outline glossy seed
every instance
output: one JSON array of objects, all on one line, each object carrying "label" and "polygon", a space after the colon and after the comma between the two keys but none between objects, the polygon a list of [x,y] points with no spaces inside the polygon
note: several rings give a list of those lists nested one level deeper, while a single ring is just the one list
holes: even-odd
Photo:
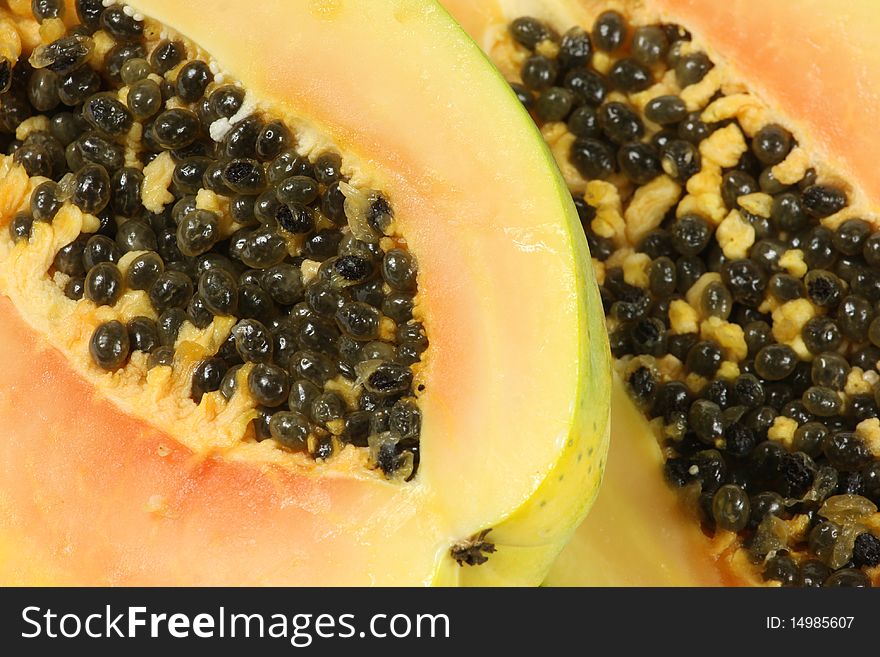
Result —
[{"label": "glossy seed", "polygon": [[714,375],[721,363],[723,358],[720,348],[714,343],[710,341],[700,341],[691,348],[688,353],[686,363],[688,369],[702,376],[710,377]]},{"label": "glossy seed", "polygon": [[594,24],[591,35],[593,44],[599,49],[608,52],[612,52],[618,49],[623,43],[628,30],[625,18],[617,11],[606,11],[599,15]]},{"label": "glossy seed", "polygon": [[831,465],[839,470],[849,471],[858,469],[868,464],[871,460],[871,455],[863,440],[855,433],[844,431],[838,431],[826,437],[823,443],[823,453]]},{"label": "glossy seed", "polygon": [[368,377],[365,382],[365,387],[368,391],[383,395],[400,394],[408,391],[412,383],[413,376],[411,370],[407,367],[391,363],[383,363],[376,368]]},{"label": "glossy seed", "polygon": [[697,146],[710,135],[711,129],[706,123],[702,121],[699,111],[691,113],[682,121],[678,124],[677,134],[679,138],[688,141]]},{"label": "glossy seed", "polygon": [[152,127],[153,136],[161,147],[168,149],[179,149],[190,145],[197,138],[199,126],[199,120],[195,113],[185,109],[175,108],[166,110],[157,116]]},{"label": "glossy seed", "polygon": [[84,289],[85,297],[92,301],[98,306],[105,305],[113,306],[120,298],[124,288],[122,274],[117,266],[109,262],[102,262],[91,268],[86,276]]},{"label": "glossy seed", "polygon": [[535,18],[529,17],[521,17],[514,20],[509,27],[510,34],[517,42],[529,49],[533,49],[542,41],[549,38],[552,34],[547,26],[542,22]]},{"label": "glossy seed", "polygon": [[105,262],[116,263],[121,255],[118,247],[114,241],[103,235],[94,235],[88,239],[82,254],[83,264],[86,271],[90,270],[100,263]]},{"label": "glossy seed", "polygon": [[314,230],[315,226],[315,216],[313,210],[309,207],[302,204],[283,204],[279,205],[275,212],[274,218],[278,225],[285,231],[292,234],[305,234]]},{"label": "glossy seed", "polygon": [[798,360],[796,354],[792,348],[787,345],[777,344],[771,344],[760,349],[757,353],[755,359],[755,369],[757,374],[768,381],[777,381],[783,379],[793,372]]},{"label": "glossy seed", "polygon": [[633,57],[638,61],[646,65],[652,65],[662,60],[665,56],[669,45],[669,41],[663,29],[657,26],[639,26],[634,32],[632,44],[632,49]]},{"label": "glossy seed", "polygon": [[55,182],[47,181],[38,185],[34,190],[31,196],[30,203],[30,215],[32,219],[36,221],[51,222],[62,205],[62,201],[59,197],[60,193],[59,187]]},{"label": "glossy seed", "polygon": [[592,43],[589,35],[581,28],[576,26],[570,29],[564,34],[560,43],[559,52],[557,59],[563,70],[567,70],[584,66],[589,60],[592,50]]},{"label": "glossy seed", "polygon": [[31,0],[31,8],[32,12],[37,21],[41,23],[46,20],[52,18],[63,18],[65,14],[65,3],[61,0]]},{"label": "glossy seed", "polygon": [[60,81],[57,73],[47,69],[35,69],[31,75],[27,88],[28,99],[35,110],[39,112],[47,112],[57,107],[61,100],[59,94]]},{"label": "glossy seed", "polygon": [[238,296],[238,289],[236,279],[227,271],[217,268],[203,272],[200,277],[198,287],[199,294],[205,305],[214,315],[232,315],[237,308]]},{"label": "glossy seed", "polygon": [[678,182],[684,183],[701,169],[701,157],[699,151],[695,145],[685,140],[673,139],[661,147],[661,165],[664,172]]},{"label": "glossy seed", "polygon": [[839,329],[834,321],[826,316],[812,318],[805,323],[801,332],[801,336],[807,349],[813,354],[817,354],[828,351],[835,351],[840,345],[843,339]]},{"label": "glossy seed", "polygon": [[598,121],[595,108],[588,105],[583,105],[572,112],[568,119],[567,125],[569,132],[579,138],[596,138],[601,136],[601,132],[598,125]]},{"label": "glossy seed", "polygon": [[47,150],[42,146],[35,144],[24,144],[16,150],[13,156],[14,162],[22,166],[27,174],[32,177],[36,176],[51,177],[52,173],[52,160]]},{"label": "glossy seed", "polygon": [[230,118],[236,114],[240,109],[244,99],[244,92],[241,88],[234,85],[224,85],[215,89],[210,95],[209,100],[210,106],[213,112],[219,117]]},{"label": "glossy seed", "polygon": [[249,267],[263,269],[273,266],[281,262],[287,255],[287,245],[283,238],[276,232],[268,229],[259,229],[247,234],[244,238],[242,249],[238,256],[241,261]]},{"label": "glossy seed", "polygon": [[804,297],[805,293],[804,286],[801,280],[791,275],[783,273],[778,273],[771,276],[768,285],[768,291],[779,301],[783,303]]},{"label": "glossy seed", "polygon": [[159,346],[159,338],[157,326],[155,321],[147,317],[141,316],[137,316],[128,321],[126,326],[129,337],[131,351],[140,351],[145,353],[149,353]]},{"label": "glossy seed", "polygon": [[185,273],[178,271],[166,271],[159,275],[149,289],[150,302],[157,311],[162,312],[171,308],[185,308],[193,294],[193,282]]},{"label": "glossy seed", "polygon": [[657,296],[662,297],[671,295],[676,290],[677,274],[675,264],[671,258],[663,256],[654,260],[651,264],[649,272],[649,287],[652,293]]},{"label": "glossy seed", "polygon": [[378,337],[380,313],[377,309],[365,303],[359,302],[348,302],[336,311],[336,321],[339,328],[352,338],[359,340],[371,340]]},{"label": "glossy seed", "polygon": [[203,360],[198,364],[193,372],[191,384],[191,397],[196,403],[200,403],[204,395],[210,392],[214,392],[220,389],[224,377],[229,367],[223,359],[217,357],[213,357]]},{"label": "glossy seed", "polygon": [[118,228],[116,238],[116,242],[119,248],[122,253],[127,253],[131,251],[155,251],[158,247],[155,233],[149,223],[142,219],[129,219],[121,224]]},{"label": "glossy seed", "polygon": [[697,52],[682,56],[675,66],[675,76],[679,86],[683,88],[695,84],[703,79],[713,65],[711,61],[705,53],[701,52]]},{"label": "glossy seed", "polygon": [[238,307],[237,316],[248,319],[256,319],[265,323],[271,322],[273,316],[277,314],[277,310],[271,298],[266,291],[256,285],[246,284],[239,284],[239,290]]},{"label": "glossy seed", "polygon": [[200,99],[203,95],[208,85],[212,82],[214,77],[207,64],[200,60],[193,60],[184,65],[178,72],[175,85],[177,95],[186,103],[192,103]]},{"label": "glossy seed", "polygon": [[292,305],[302,300],[304,291],[301,271],[296,267],[282,263],[266,270],[262,278],[262,285],[270,295],[275,302],[284,305]]},{"label": "glossy seed", "polygon": [[115,213],[121,217],[132,218],[139,214],[142,208],[141,199],[141,194],[144,176],[140,169],[129,167],[125,167],[114,173],[111,182],[111,204]]},{"label": "glossy seed", "polygon": [[276,407],[287,401],[289,390],[288,372],[277,366],[264,363],[258,363],[253,367],[248,376],[248,388],[257,403],[269,407]]},{"label": "glossy seed", "polygon": [[613,151],[603,140],[593,139],[578,139],[572,144],[569,157],[572,163],[581,175],[587,179],[603,179],[611,175],[615,167],[615,159]]},{"label": "glossy seed", "polygon": [[85,65],[94,48],[94,41],[88,36],[76,34],[62,37],[48,44],[39,45],[35,48],[28,61],[35,68],[47,68],[51,71],[62,75],[67,74]]},{"label": "glossy seed", "polygon": [[575,100],[575,96],[570,90],[560,87],[553,86],[547,89],[539,95],[535,104],[535,113],[541,120],[547,122],[564,121],[571,111],[574,106]]},{"label": "glossy seed", "polygon": [[53,261],[53,265],[55,269],[69,276],[81,276],[86,273],[83,263],[82,257],[87,239],[83,235],[68,244],[60,248]]},{"label": "glossy seed", "polygon": [[343,441],[357,446],[366,447],[368,444],[367,440],[371,431],[370,427],[372,416],[370,413],[363,411],[355,411],[346,415],[344,421],[344,428],[341,437]]},{"label": "glossy seed", "polygon": [[31,235],[33,224],[33,218],[29,213],[21,212],[15,215],[9,226],[9,233],[15,243],[29,239]]},{"label": "glossy seed", "polygon": [[319,189],[318,182],[313,178],[307,176],[297,175],[282,180],[276,187],[275,193],[279,202],[287,204],[293,204],[308,205],[317,199],[319,195]]},{"label": "glossy seed", "polygon": [[803,395],[803,402],[807,410],[814,415],[818,417],[831,417],[838,414],[842,409],[842,402],[836,391],[828,387],[816,386],[811,386]]},{"label": "glossy seed", "polygon": [[842,281],[833,273],[825,270],[815,269],[806,274],[804,281],[808,298],[819,307],[832,308],[838,305],[842,296],[844,289]]},{"label": "glossy seed", "polygon": [[705,219],[695,214],[685,214],[673,224],[671,230],[673,243],[677,251],[682,255],[696,255],[706,248],[712,235],[711,229]]},{"label": "glossy seed", "polygon": [[133,15],[126,13],[121,5],[113,5],[104,10],[100,17],[100,23],[101,27],[115,37],[121,39],[130,39],[142,36],[144,29],[142,20],[136,20]]},{"label": "glossy seed", "polygon": [[220,238],[219,218],[217,214],[208,210],[197,209],[186,214],[178,224],[177,237],[177,243],[180,250],[184,255],[195,256],[207,252]]},{"label": "glossy seed", "polygon": [[862,253],[864,246],[871,233],[871,226],[865,220],[859,219],[848,219],[839,225],[835,231],[832,239],[832,243],[835,249],[846,255],[856,256]]},{"label": "glossy seed", "polygon": [[392,288],[402,291],[407,291],[415,289],[416,281],[416,264],[413,258],[407,252],[400,249],[391,249],[385,255],[382,265],[382,274],[384,279]]},{"label": "glossy seed", "polygon": [[850,370],[850,365],[844,357],[834,352],[827,352],[817,355],[813,362],[811,368],[811,378],[814,385],[827,387],[836,390],[842,390],[846,383]]},{"label": "glossy seed", "polygon": [[678,123],[686,117],[688,113],[684,102],[680,97],[673,95],[659,96],[649,101],[645,107],[645,114],[648,119],[661,125],[666,125]]},{"label": "glossy seed", "polygon": [[160,256],[154,252],[147,252],[149,253],[140,254],[130,263],[126,274],[126,283],[129,288],[139,290],[149,290],[150,288],[164,271],[164,262]]},{"label": "glossy seed", "polygon": [[265,363],[272,360],[274,348],[274,341],[268,328],[256,319],[246,319],[241,321],[231,330],[235,340],[235,347],[238,353],[245,362]]},{"label": "glossy seed", "polygon": [[152,71],[150,64],[145,58],[134,58],[126,61],[122,66],[120,70],[120,76],[123,82],[129,85],[146,78]]},{"label": "glossy seed", "polygon": [[156,73],[162,75],[176,66],[184,59],[185,53],[185,49],[182,43],[178,41],[164,40],[157,44],[150,55],[149,61]]},{"label": "glossy seed", "polygon": [[634,183],[638,185],[645,185],[662,173],[659,154],[653,145],[637,142],[631,142],[621,146],[618,152],[618,164],[622,172]]},{"label": "glossy seed", "polygon": [[615,88],[625,93],[637,93],[650,87],[654,82],[652,73],[648,67],[634,59],[628,58],[623,58],[614,63],[608,73],[608,79]]},{"label": "glossy seed", "polygon": [[334,392],[325,392],[318,395],[312,402],[310,408],[310,415],[314,422],[321,426],[331,430],[335,427],[340,434],[345,425],[339,423],[346,411],[346,403],[340,395]]},{"label": "glossy seed", "polygon": [[600,107],[598,113],[598,122],[603,132],[609,140],[619,145],[631,141],[640,139],[644,133],[644,125],[636,112],[629,105],[619,102],[609,102]]},{"label": "glossy seed", "polygon": [[124,151],[122,147],[106,139],[94,131],[89,131],[80,136],[76,141],[67,147],[66,152],[68,164],[72,170],[77,169],[88,163],[100,165],[108,171],[114,171],[122,167],[124,163]]},{"label": "glossy seed", "polygon": [[742,304],[747,307],[756,307],[761,303],[768,282],[767,275],[759,265],[752,260],[742,259],[724,263],[721,268],[721,274],[722,280],[730,292],[735,302]]},{"label": "glossy seed", "polygon": [[103,369],[111,371],[116,370],[123,366],[128,358],[130,347],[128,332],[125,326],[117,320],[113,320],[98,326],[93,333],[89,345],[90,353],[95,363]]},{"label": "glossy seed", "polygon": [[600,75],[594,71],[586,69],[575,69],[568,72],[563,79],[563,86],[573,92],[579,101],[588,105],[596,107],[602,104],[606,97],[608,92],[608,82]]},{"label": "glossy seed", "polygon": [[718,528],[736,532],[742,530],[747,525],[750,514],[750,505],[748,496],[743,489],[737,486],[728,484],[720,487],[713,496],[712,503],[712,514]]},{"label": "glossy seed", "polygon": [[287,148],[293,141],[293,136],[285,125],[279,121],[272,121],[263,126],[257,138],[256,147],[256,154],[262,160],[269,160],[274,158]]},{"label": "glossy seed", "polygon": [[770,166],[780,163],[789,153],[793,144],[792,134],[787,130],[776,124],[771,124],[761,128],[752,140],[751,150],[762,164]]},{"label": "glossy seed", "polygon": [[539,92],[543,91],[551,87],[557,79],[558,69],[556,62],[549,58],[539,55],[535,55],[528,58],[524,63],[521,70],[521,77],[525,86],[532,91]]},{"label": "glossy seed", "polygon": [[255,195],[263,191],[267,182],[264,167],[258,160],[244,158],[230,160],[222,169],[223,179],[227,186],[236,193]]},{"label": "glossy seed", "polygon": [[713,317],[718,317],[723,320],[727,320],[730,315],[733,303],[733,299],[730,293],[722,283],[717,281],[713,281],[704,288],[700,301],[702,311],[707,316]]},{"label": "glossy seed", "polygon": [[[210,158],[199,156],[184,159],[175,166],[172,180],[175,186],[180,193],[187,194],[196,194],[202,186],[203,179],[208,168],[212,163]],[[233,215],[238,219],[234,202],[230,204],[230,209]],[[251,199],[251,214],[252,216],[253,203]]]},{"label": "glossy seed", "polygon": [[840,587],[855,587],[864,588],[871,587],[871,581],[864,572],[856,569],[841,569],[830,575],[823,583],[823,587],[833,588]]},{"label": "glossy seed", "polygon": [[271,437],[287,448],[301,451],[307,449],[307,441],[310,430],[308,421],[301,413],[295,412],[280,411],[272,414],[268,427]]},{"label": "glossy seed", "polygon": [[124,104],[110,94],[97,94],[86,101],[83,107],[83,118],[96,129],[112,137],[120,137],[129,131],[133,122],[132,114]]},{"label": "glossy seed", "polygon": [[760,190],[757,182],[752,176],[745,172],[737,170],[733,170],[726,173],[722,176],[722,198],[728,208],[734,208],[738,207],[738,197],[758,192]]},{"label": "glossy seed", "polygon": [[314,170],[316,179],[322,183],[328,185],[339,180],[342,176],[341,170],[342,164],[341,156],[337,153],[332,152],[328,152],[319,155],[314,162]]},{"label": "glossy seed", "polygon": [[699,399],[694,402],[690,409],[688,416],[688,421],[700,440],[708,444],[712,445],[716,439],[720,438],[724,429],[721,410],[717,404],[711,401],[703,399]]},{"label": "glossy seed", "polygon": [[288,405],[291,411],[308,413],[313,401],[321,392],[319,388],[310,381],[301,379],[293,381],[291,385],[289,394]]},{"label": "glossy seed", "polygon": [[831,574],[831,570],[822,562],[815,559],[809,559],[800,565],[795,585],[803,587],[821,587]]},{"label": "glossy seed", "polygon": [[842,190],[837,187],[826,185],[820,185],[816,184],[806,188],[803,193],[803,200],[804,208],[808,214],[814,217],[823,218],[840,211],[846,206],[847,202],[846,194]]}]

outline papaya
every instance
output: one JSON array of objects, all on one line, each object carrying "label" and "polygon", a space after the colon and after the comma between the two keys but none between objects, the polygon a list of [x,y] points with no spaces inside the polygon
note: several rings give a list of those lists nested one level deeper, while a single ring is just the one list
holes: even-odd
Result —
[{"label": "papaya", "polygon": [[880,350],[880,229],[874,131],[880,61],[873,44],[880,13],[870,0],[849,3],[667,0],[589,0],[474,3],[444,0],[445,5],[500,69],[541,130],[572,193],[587,237],[603,300],[615,368],[610,459],[597,504],[556,563],[546,583],[553,585],[671,585],[870,586],[880,584],[880,425],[878,421]]},{"label": "papaya", "polygon": [[3,0],[0,7],[0,339],[4,368],[0,396],[0,582],[5,585],[530,585],[539,584],[596,496],[607,450],[611,380],[610,355],[598,288],[575,207],[542,137],[503,79],[459,26],[432,0],[263,1],[247,5],[215,0],[137,0],[124,4],[95,0]]}]

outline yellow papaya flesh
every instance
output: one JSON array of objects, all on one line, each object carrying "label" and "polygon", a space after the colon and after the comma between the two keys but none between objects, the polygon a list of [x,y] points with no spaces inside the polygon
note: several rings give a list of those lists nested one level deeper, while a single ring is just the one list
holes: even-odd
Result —
[{"label": "yellow papaya flesh", "polygon": [[[342,153],[341,171],[355,189],[378,189],[394,210],[390,238],[419,264],[414,312],[430,343],[414,370],[413,389],[421,415],[420,463],[412,482],[386,478],[367,448],[335,443],[327,459],[255,438],[253,395],[238,388],[228,401],[219,391],[207,391],[197,404],[189,397],[192,370],[224,343],[234,321],[217,315],[203,330],[184,323],[172,362],[148,369],[148,355],[138,353],[116,371],[104,371],[89,354],[94,329],[103,323],[154,313],[136,293],[114,306],[64,296],[67,279],[54,266],[57,251],[80,233],[99,230],[99,221],[67,200],[51,221],[35,221],[27,239],[16,239],[13,225],[42,179],[28,176],[19,157],[4,156],[0,165],[0,339],[8,366],[0,407],[9,438],[4,441],[0,490],[0,580],[5,584],[151,585],[190,584],[538,584],[589,506],[597,490],[607,446],[610,370],[598,294],[568,194],[539,136],[501,78],[443,10],[433,2],[260,2],[243,11],[235,2],[138,0],[125,15],[142,26],[149,57],[160,39],[180,40],[187,59],[202,58],[214,75],[204,94],[233,81],[246,89],[243,105],[283,120],[295,135],[299,154],[315,163],[326,151]],[[0,9],[3,56],[12,63],[63,35],[63,25],[51,17],[38,26],[27,3],[13,2]],[[147,163],[127,141],[126,165],[145,172],[140,202],[162,208],[170,177],[159,156]],[[109,26],[98,23],[87,65],[100,70],[121,55]],[[227,216],[226,202],[201,190],[196,207]],[[76,4],[67,1],[64,23],[77,23]],[[175,86],[182,64],[161,74]],[[46,129],[37,119],[20,130]],[[165,109],[182,106],[172,97]]]}]

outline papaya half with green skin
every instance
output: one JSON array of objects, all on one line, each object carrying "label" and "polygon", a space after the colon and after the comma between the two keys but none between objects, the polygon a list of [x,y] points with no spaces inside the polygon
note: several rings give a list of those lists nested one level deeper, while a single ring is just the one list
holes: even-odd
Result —
[{"label": "papaya half with green skin", "polygon": [[[125,9],[87,0],[51,4],[36,21],[29,2],[10,0],[0,7],[1,64],[13,72],[1,100],[5,154],[0,165],[0,328],[5,380],[0,389],[0,419],[7,433],[0,454],[0,579],[6,585],[246,585],[538,584],[592,502],[599,484],[607,446],[611,370],[598,293],[570,197],[536,129],[505,83],[466,35],[435,2],[326,1],[237,3],[209,1],[138,0]],[[358,330],[383,338],[333,377],[324,355],[266,346],[267,326],[279,332],[289,319],[300,332],[285,339],[316,344],[323,329],[340,342]],[[360,309],[347,324],[338,311],[355,296],[347,281],[370,276],[383,311]],[[283,352],[301,391],[323,386],[322,405],[296,406],[280,360]],[[278,170],[303,178],[284,187],[289,198],[254,196]],[[66,75],[89,91],[84,99],[59,82]],[[412,429],[421,419],[419,442],[398,440]],[[275,288],[259,266],[274,263]],[[345,255],[325,251],[327,243],[347,245]],[[66,160],[51,156],[69,138]],[[365,432],[355,413],[372,413]],[[215,267],[235,277],[205,278]],[[331,299],[329,324],[317,316]]]},{"label": "papaya half with green skin", "polygon": [[[670,338],[688,334],[721,347],[718,374],[699,373],[700,360],[686,351],[646,357],[614,340],[621,323],[609,317],[616,370],[609,463],[597,503],[549,574],[547,585],[876,585],[880,579],[880,530],[875,391],[878,355],[868,334],[869,315],[863,327],[851,320],[876,262],[863,242],[875,240],[880,179],[874,166],[876,143],[869,137],[878,107],[876,84],[880,63],[873,40],[880,17],[875,3],[765,2],[742,0],[722,4],[687,0],[588,0],[473,3],[443,0],[448,8],[517,88],[541,128],[575,197],[584,199],[589,216],[581,216],[592,243],[608,248],[593,261],[604,294],[608,272],[622,271],[627,290],[651,288],[648,278],[656,254],[639,244],[652,229],[668,236],[684,213],[696,214],[713,235],[701,258],[707,280],[675,291],[683,305],[661,317]],[[744,468],[744,479],[722,480],[747,491],[753,513],[746,526],[723,527],[692,454],[645,388],[635,390],[632,377],[644,363],[652,386],[682,380],[681,394],[725,409],[724,391],[735,390],[742,374],[757,374],[769,397],[787,386],[798,405],[763,406],[743,418],[747,446],[737,455],[727,433],[703,442],[723,469]],[[650,182],[635,180],[646,172],[614,158],[617,144],[607,151],[581,140],[615,138],[586,111],[576,125],[570,99],[580,91],[567,79],[563,56],[576,58],[587,35],[586,65],[604,81],[595,104],[617,102],[634,109],[645,136],[635,135],[660,154]],[[750,246],[763,239],[784,241],[789,258],[770,265],[759,299],[738,299],[735,282],[725,277],[725,261],[762,260]],[[770,340],[801,361],[786,383],[768,385],[749,322],[764,323]],[[718,279],[750,313],[730,314],[731,333],[745,337],[725,342],[706,315],[705,285]],[[663,161],[667,154],[664,139],[692,139],[703,159],[686,177]],[[781,193],[805,205],[804,226],[786,227],[773,207]],[[778,455],[783,482],[751,474],[760,450]],[[848,305],[828,304],[812,287],[813,275],[831,281]],[[649,109],[651,101],[665,95],[681,98],[683,116],[671,119],[659,113],[678,99]],[[718,186],[733,169],[743,187],[726,199]],[[779,509],[755,519],[756,499],[779,500]],[[772,134],[785,143],[776,159],[759,140]],[[834,386],[825,381],[829,361],[847,375]],[[790,235],[806,227],[819,241],[797,243]],[[845,440],[856,459],[841,461],[836,440]],[[827,236],[830,243],[826,259],[816,260],[817,246]],[[678,310],[693,318],[695,328],[680,329]],[[609,161],[574,159],[580,154],[609,153]],[[830,402],[829,413],[815,406],[817,395]],[[523,22],[515,35],[514,20],[535,17],[540,24]],[[828,327],[829,340],[817,339],[816,326]],[[814,203],[818,195],[836,202],[821,208]],[[688,134],[688,121],[708,132]],[[820,444],[806,445],[808,435],[824,437]],[[852,250],[842,242],[857,232]],[[690,71],[678,63],[689,56]],[[536,29],[541,23],[558,36]],[[791,297],[779,287],[790,283]],[[762,428],[755,416],[768,417]]]}]

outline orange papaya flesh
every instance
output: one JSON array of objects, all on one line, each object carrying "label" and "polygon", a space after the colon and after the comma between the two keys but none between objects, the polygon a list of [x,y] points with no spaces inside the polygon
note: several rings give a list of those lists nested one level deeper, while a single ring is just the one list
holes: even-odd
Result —
[{"label": "orange papaya flesh", "polygon": [[[13,155],[0,161],[0,290],[3,294],[0,341],[10,363],[0,411],[12,438],[4,444],[0,515],[0,581],[6,584],[537,584],[596,496],[607,445],[610,369],[598,293],[567,192],[538,134],[501,79],[462,32],[434,2],[259,3],[233,21],[206,19],[219,13],[217,2],[133,2],[129,17],[142,23],[149,48],[165,37],[182,41],[188,57],[209,61],[215,85],[235,81],[265,116],[282,118],[295,134],[299,154],[314,161],[326,151],[342,153],[342,172],[357,190],[378,189],[392,206],[395,218],[381,247],[403,246],[419,264],[414,316],[423,323],[430,345],[412,371],[422,423],[419,468],[411,482],[386,477],[367,450],[332,439],[334,453],[326,459],[255,437],[255,397],[243,368],[232,398],[206,391],[198,405],[189,398],[193,369],[224,343],[235,318],[218,315],[202,330],[186,322],[177,338],[173,363],[148,369],[147,354],[134,353],[123,368],[104,372],[90,356],[89,340],[99,323],[158,314],[129,289],[115,306],[64,297],[65,278],[52,266],[56,252],[80,233],[98,230],[99,220],[67,201],[50,222],[35,222],[27,239],[14,239],[9,227],[43,179],[29,176]],[[3,56],[13,62],[64,33],[59,22],[32,20],[28,3],[12,2],[0,9]],[[99,26],[88,65],[99,68],[114,56],[114,38]],[[169,180],[146,173],[140,202],[159,205]],[[201,190],[197,207],[228,216],[226,202]],[[148,169],[131,131],[127,165]],[[45,126],[33,121],[12,126],[23,134]],[[67,2],[63,21],[76,23],[75,3]],[[522,295],[530,298],[530,313],[522,313]],[[179,66],[163,74],[175,84]],[[535,181],[527,190],[519,183],[526,175]],[[355,202],[345,219],[358,218]]]},{"label": "orange papaya flesh", "polygon": [[[614,584],[693,585],[748,584],[877,585],[880,540],[876,478],[880,472],[873,390],[879,365],[865,326],[841,336],[837,301],[830,302],[801,280],[812,269],[832,269],[841,295],[872,296],[847,266],[876,270],[871,254],[837,252],[836,243],[825,263],[799,241],[785,243],[786,258],[765,266],[759,299],[740,299],[732,316],[711,319],[702,306],[703,289],[714,280],[731,289],[731,281],[723,279],[724,261],[756,260],[752,246],[760,238],[791,240],[793,234],[822,225],[829,243],[858,231],[863,240],[877,229],[878,177],[872,165],[874,145],[867,137],[876,105],[877,57],[870,40],[880,16],[872,2],[857,2],[845,8],[811,3],[739,1],[723,6],[685,0],[492,3],[480,7],[454,0],[445,3],[512,83],[521,83],[526,59],[535,53],[555,60],[562,35],[576,25],[593,37],[589,65],[610,81],[616,61],[631,55],[635,27],[681,25],[692,37],[679,53],[709,58],[711,68],[687,84],[663,62],[647,69],[645,86],[627,91],[608,82],[607,100],[635,108],[646,131],[632,139],[649,142],[661,127],[644,116],[647,103],[660,95],[676,95],[710,127],[696,139],[703,164],[688,178],[671,182],[676,170],[663,164],[650,182],[635,182],[617,159],[618,144],[611,144],[607,171],[575,166],[576,137],[561,117],[542,118],[541,90],[520,87],[575,197],[584,198],[582,219],[594,247],[594,268],[612,303],[608,282],[646,289],[653,256],[638,254],[640,243],[656,227],[669,232],[681,216],[697,214],[712,236],[700,256],[709,275],[676,291],[680,302],[660,319],[669,335],[689,333],[720,348],[721,367],[704,377],[693,371],[687,349],[671,357],[665,349],[645,359],[614,338],[622,322],[608,317],[617,374],[608,469],[599,500],[548,578],[547,584],[591,585]],[[801,370],[774,389],[810,406],[785,408],[787,400],[774,402],[772,425],[750,435],[782,459],[772,482],[747,470],[757,451],[735,457],[727,441],[732,418],[704,428],[701,445],[688,415],[679,432],[652,408],[654,397],[632,402],[632,374],[644,363],[659,383],[681,379],[691,402],[701,397],[717,404],[712,413],[735,402],[718,399],[742,373],[772,374],[755,360],[761,344],[751,351],[742,328],[754,319],[768,322],[771,341],[787,346]],[[733,532],[718,528],[715,489],[720,482],[742,486],[743,476],[751,505],[760,490],[780,494],[781,514]],[[595,20],[611,9],[628,23],[621,46],[610,53],[596,47]],[[521,16],[534,16],[561,35],[527,47],[513,39],[510,23]],[[793,135],[781,161],[754,153],[759,130],[775,123]],[[710,484],[699,480],[696,449],[711,450],[739,474]],[[780,232],[774,197],[791,192],[804,206],[802,225]],[[828,389],[824,360],[814,366],[817,354],[834,350],[847,359],[839,393]],[[727,200],[721,194],[721,176],[737,167],[752,178]],[[786,273],[793,296],[779,299],[766,291],[771,274]],[[798,427],[813,419],[829,437],[811,446]],[[679,495],[663,494],[665,474],[685,485]],[[548,84],[566,88],[565,75],[551,72]],[[853,460],[840,459],[839,441],[849,443]],[[816,332],[831,321],[831,337],[823,342]],[[583,138],[609,139],[601,127]],[[815,403],[820,396],[831,405],[825,411]],[[709,389],[711,379],[728,380]],[[823,545],[822,532],[835,535]]]}]

